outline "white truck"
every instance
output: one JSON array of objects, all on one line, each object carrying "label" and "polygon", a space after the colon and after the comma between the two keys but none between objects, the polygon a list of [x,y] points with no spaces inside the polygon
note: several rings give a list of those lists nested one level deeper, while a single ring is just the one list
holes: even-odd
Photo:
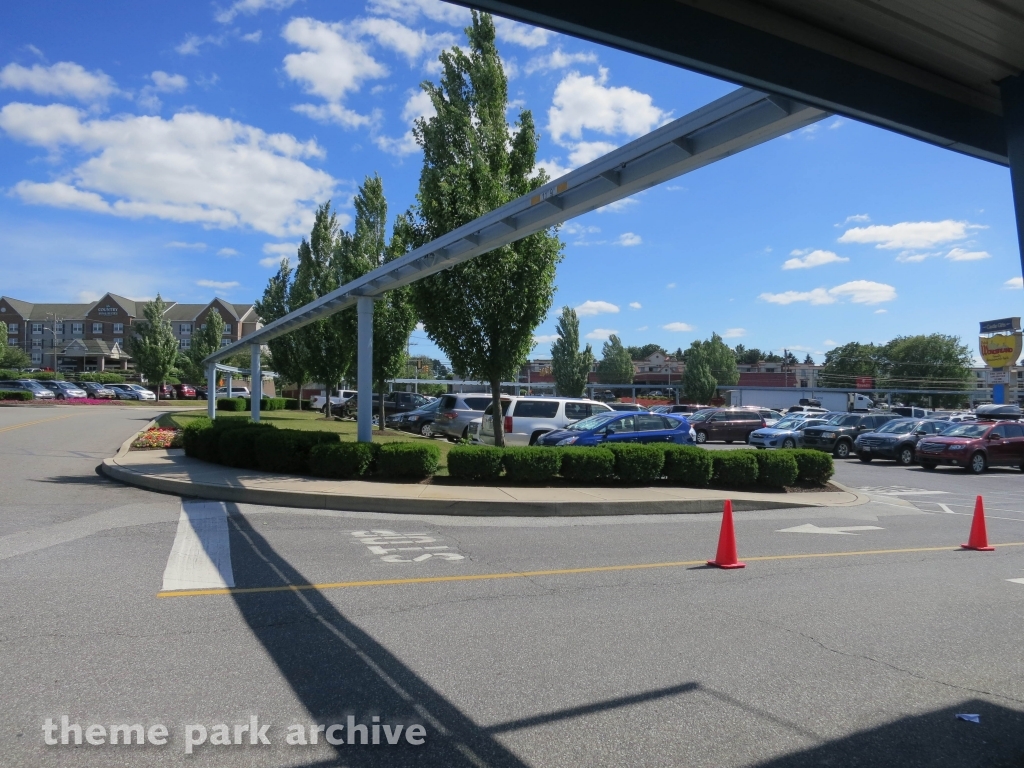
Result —
[{"label": "white truck", "polygon": [[865,412],[874,406],[874,402],[864,394],[855,392],[846,392],[826,389],[784,388],[746,388],[725,391],[723,395],[728,406],[757,406],[784,411],[794,405],[817,405],[829,411]]}]

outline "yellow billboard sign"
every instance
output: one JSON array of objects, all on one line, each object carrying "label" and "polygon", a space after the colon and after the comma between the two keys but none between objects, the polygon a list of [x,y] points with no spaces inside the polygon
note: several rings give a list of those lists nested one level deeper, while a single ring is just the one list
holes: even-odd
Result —
[{"label": "yellow billboard sign", "polygon": [[1022,347],[1022,337],[1020,333],[1004,335],[997,335],[979,338],[979,347],[981,356],[988,366],[995,368],[999,368],[1013,365],[1021,355]]}]

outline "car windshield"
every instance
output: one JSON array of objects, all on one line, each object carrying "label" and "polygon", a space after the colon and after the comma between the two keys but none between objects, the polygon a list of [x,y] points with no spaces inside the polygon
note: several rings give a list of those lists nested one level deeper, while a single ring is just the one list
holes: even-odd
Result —
[{"label": "car windshield", "polygon": [[712,415],[717,411],[709,410],[704,410],[696,413],[689,417],[690,422],[701,422],[706,421]]},{"label": "car windshield", "polygon": [[972,437],[971,438],[981,437],[990,429],[992,425],[987,423],[962,423],[949,427],[940,434],[943,436]]},{"label": "car windshield", "polygon": [[902,420],[894,420],[885,424],[875,431],[879,433],[888,433],[902,434],[912,432],[917,422]]},{"label": "car windshield", "polygon": [[852,426],[859,423],[860,417],[855,415],[842,414],[838,414],[829,418],[826,423],[832,426]]},{"label": "car windshield", "polygon": [[36,390],[45,390],[46,388],[37,381],[33,380],[23,380],[21,383],[30,388]]},{"label": "car windshield", "polygon": [[802,430],[806,429],[807,427],[820,426],[826,424],[826,420],[820,419],[808,419],[799,424],[799,429]]},{"label": "car windshield", "polygon": [[611,420],[620,417],[617,413],[613,411],[593,415],[569,425],[566,429],[573,431],[585,431],[597,428]]},{"label": "car windshield", "polygon": [[791,416],[782,419],[775,424],[773,428],[778,429],[791,429],[796,427],[806,421],[805,419]]}]

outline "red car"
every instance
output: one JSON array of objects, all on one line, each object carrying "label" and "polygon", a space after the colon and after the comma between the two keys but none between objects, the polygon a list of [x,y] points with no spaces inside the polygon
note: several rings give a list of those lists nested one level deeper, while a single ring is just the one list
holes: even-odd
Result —
[{"label": "red car", "polygon": [[929,436],[921,439],[917,446],[917,460],[924,469],[931,470],[940,464],[959,466],[974,474],[981,474],[991,466],[1015,466],[1024,470],[1024,424],[1016,421],[978,421],[955,424],[938,436]]},{"label": "red car", "polygon": [[196,389],[191,385],[182,383],[173,385],[174,395],[173,393],[172,398],[176,397],[180,399],[197,399],[197,394]]}]

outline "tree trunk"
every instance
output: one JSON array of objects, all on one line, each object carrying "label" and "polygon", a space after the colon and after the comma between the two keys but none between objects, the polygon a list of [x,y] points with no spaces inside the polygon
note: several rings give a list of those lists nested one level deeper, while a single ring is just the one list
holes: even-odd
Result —
[{"label": "tree trunk", "polygon": [[500,387],[501,379],[491,379],[492,397],[492,418],[494,438],[494,445],[501,448],[505,447],[504,433],[503,428],[503,414],[501,410],[501,392]]},{"label": "tree trunk", "polygon": [[385,428],[385,407],[384,388],[387,383],[382,381],[378,383],[378,390],[380,391],[379,410],[379,419],[378,430],[382,432]]},{"label": "tree trunk", "polygon": [[332,416],[332,408],[331,393],[333,390],[333,386],[328,384],[325,406],[325,418],[329,420]]}]

